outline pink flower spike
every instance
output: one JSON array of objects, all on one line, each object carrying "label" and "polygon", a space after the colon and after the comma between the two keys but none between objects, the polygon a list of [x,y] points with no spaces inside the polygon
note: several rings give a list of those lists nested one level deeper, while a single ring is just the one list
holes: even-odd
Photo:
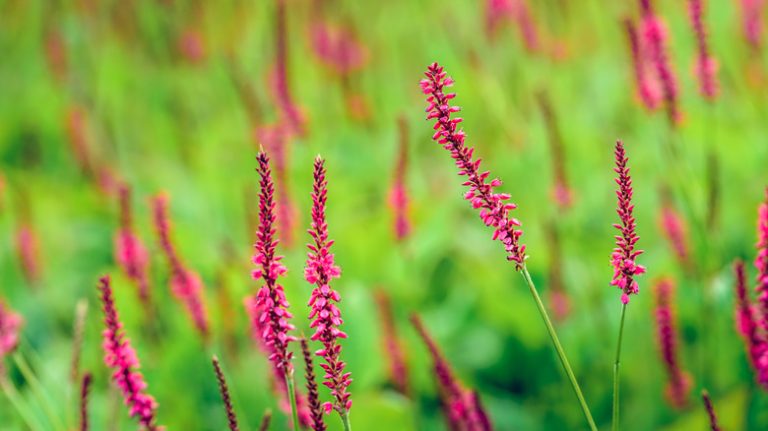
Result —
[{"label": "pink flower spike", "polygon": [[707,39],[707,34],[704,25],[703,18],[704,0],[688,0],[688,6],[690,19],[697,41],[697,57],[695,65],[695,73],[699,83],[699,91],[705,99],[712,101],[716,98],[719,90],[717,75],[717,61],[710,55]]},{"label": "pink flower spike", "polygon": [[662,206],[659,218],[659,224],[664,235],[671,246],[680,264],[686,269],[690,269],[692,264],[688,243],[688,233],[685,219],[673,208],[670,202],[664,202]]},{"label": "pink flower spike", "polygon": [[120,218],[120,226],[115,235],[114,242],[114,250],[115,260],[122,269],[127,277],[136,283],[138,289],[139,297],[145,305],[149,304],[148,271],[149,260],[147,252],[142,242],[135,233],[132,221],[131,206],[131,188],[126,184],[121,184],[119,188]]},{"label": "pink flower spike", "polygon": [[759,321],[759,314],[757,306],[752,304],[749,295],[747,286],[745,266],[742,261],[738,260],[733,265],[736,281],[735,285],[736,293],[736,316],[737,330],[744,340],[749,360],[756,373],[757,381],[765,387],[768,387],[768,367],[764,366],[761,359],[766,351],[766,343],[762,335]]},{"label": "pink flower spike", "polygon": [[676,79],[669,60],[666,43],[668,38],[668,32],[661,18],[655,15],[650,0],[640,0],[642,15],[641,28],[642,42],[647,50],[650,59],[654,67],[656,76],[660,83],[668,118],[671,124],[677,125],[682,119],[678,104],[678,92]]},{"label": "pink flower spike", "polygon": [[394,221],[394,230],[396,241],[403,241],[410,233],[411,228],[408,211],[409,203],[408,191],[406,185],[406,173],[408,165],[408,126],[405,117],[400,117],[398,123],[400,131],[398,152],[393,181],[389,194],[389,203],[393,213]]},{"label": "pink flower spike", "polygon": [[106,365],[113,370],[112,380],[122,393],[126,405],[129,409],[129,415],[138,419],[140,425],[147,431],[162,430],[155,423],[157,404],[152,396],[146,393],[147,384],[139,370],[140,366],[138,358],[123,330],[114,301],[109,276],[102,276],[99,281],[99,287],[104,314],[105,329],[103,333],[103,347],[105,354],[104,360]]},{"label": "pink flower spike", "polygon": [[610,284],[622,290],[621,302],[625,304],[629,303],[629,295],[638,294],[638,284],[633,278],[646,272],[643,266],[636,264],[635,260],[643,251],[634,249],[639,238],[636,234],[636,223],[633,214],[634,206],[631,202],[633,192],[631,176],[627,164],[628,160],[621,140],[616,140],[615,152],[616,166],[614,170],[617,174],[616,182],[620,188],[616,192],[618,200],[617,211],[622,224],[614,224],[615,228],[619,230],[621,234],[616,236],[616,245],[611,256],[611,261],[614,268],[613,278]]},{"label": "pink flower spike", "polygon": [[27,222],[23,222],[18,228],[16,235],[16,249],[18,257],[24,277],[31,286],[36,287],[41,278],[41,269],[39,257],[39,243],[37,235],[31,224]]},{"label": "pink flower spike", "polygon": [[275,167],[275,177],[277,200],[276,210],[277,214],[278,233],[286,247],[290,247],[293,243],[296,210],[289,194],[288,175],[287,169],[290,132],[287,127],[281,124],[263,125],[256,128],[255,137],[257,141],[268,153],[272,154]]},{"label": "pink flower spike", "polygon": [[259,289],[252,307],[254,310],[253,315],[258,318],[252,323],[261,329],[261,340],[269,356],[279,381],[283,381],[286,375],[290,375],[293,371],[291,360],[292,352],[288,351],[288,344],[297,339],[289,334],[295,327],[288,322],[292,316],[288,309],[289,305],[282,286],[277,283],[277,278],[286,272],[285,266],[280,262],[283,257],[274,255],[278,241],[275,237],[275,214],[274,185],[269,164],[269,158],[263,150],[257,154],[257,171],[260,177],[259,210],[259,224],[253,261],[258,267],[253,273],[254,278],[263,280],[263,286]]},{"label": "pink flower spike", "polygon": [[742,24],[744,36],[754,53],[759,52],[762,45],[763,17],[764,0],[740,0],[742,17]]},{"label": "pink flower spike", "polygon": [[[320,341],[324,348],[315,353],[324,359],[325,363],[320,365],[325,371],[323,384],[331,389],[331,394],[334,400],[332,407],[343,416],[350,410],[352,403],[347,387],[351,384],[350,373],[344,373],[345,364],[340,358],[342,348],[338,338],[347,338],[346,334],[339,329],[343,322],[340,311],[336,305],[341,300],[340,295],[329,286],[331,279],[340,277],[341,270],[334,262],[334,255],[329,251],[333,241],[328,239],[328,232],[325,211],[327,192],[326,172],[323,159],[318,155],[314,163],[312,202],[312,220],[309,232],[313,242],[308,244],[309,251],[305,271],[305,279],[315,286],[309,299],[311,326],[315,331],[311,339]],[[326,413],[330,409],[326,404]]]},{"label": "pink flower spike", "polygon": [[509,212],[517,206],[507,202],[510,197],[506,194],[494,192],[494,188],[502,184],[497,178],[487,182],[490,172],[479,170],[481,159],[473,159],[474,149],[465,145],[465,132],[461,129],[457,129],[457,125],[463,120],[459,117],[451,118],[452,113],[458,112],[460,108],[449,105],[449,101],[455,97],[454,93],[445,94],[443,90],[454,82],[436,62],[428,67],[425,78],[420,83],[421,89],[427,97],[427,119],[436,119],[433,139],[449,151],[459,170],[459,175],[469,177],[464,184],[470,188],[465,197],[479,212],[480,217],[486,225],[494,228],[493,239],[501,241],[504,245],[508,260],[515,262],[517,270],[523,269],[525,261],[525,246],[519,242],[523,230],[517,229],[520,225],[519,221],[509,217]]},{"label": "pink flower spike", "polygon": [[702,399],[709,419],[710,427],[711,431],[721,431],[721,428],[719,427],[717,418],[712,401],[711,400],[708,392],[705,389],[702,393]]},{"label": "pink flower spike", "polygon": [[0,379],[4,378],[3,375],[4,371],[2,361],[4,357],[9,355],[17,348],[19,341],[19,334],[23,321],[20,315],[16,313],[0,299]]},{"label": "pink flower spike", "polygon": [[757,233],[758,241],[756,245],[757,251],[757,255],[754,264],[758,272],[756,283],[756,289],[760,306],[760,313],[763,317],[763,329],[768,331],[768,187],[765,191],[766,196],[765,201],[758,207],[757,225]]},{"label": "pink flower spike", "polygon": [[659,347],[661,355],[669,380],[665,392],[667,398],[673,408],[680,409],[685,408],[692,383],[690,376],[680,368],[678,354],[678,337],[674,313],[674,293],[675,287],[671,279],[663,279],[656,283],[654,291],[656,299],[656,308],[655,313]]},{"label": "pink flower spike", "polygon": [[631,19],[625,18],[624,23],[628,38],[633,65],[636,89],[637,94],[645,107],[650,111],[654,111],[660,106],[662,99],[660,85],[658,81],[649,69],[651,65],[645,47],[641,43],[636,26]]}]

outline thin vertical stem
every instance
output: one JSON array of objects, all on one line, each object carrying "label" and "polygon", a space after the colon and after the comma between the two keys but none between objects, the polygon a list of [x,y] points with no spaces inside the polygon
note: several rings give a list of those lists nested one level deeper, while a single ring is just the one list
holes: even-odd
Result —
[{"label": "thin vertical stem", "polygon": [[20,395],[16,390],[12,383],[4,376],[0,375],[0,387],[6,396],[19,414],[30,429],[37,431],[42,431],[44,429],[22,400]]},{"label": "thin vertical stem", "polygon": [[22,374],[27,381],[40,402],[44,410],[55,430],[60,431],[64,431],[64,427],[59,417],[55,413],[50,399],[45,392],[41,383],[34,374],[23,356],[18,352],[13,355],[13,359]]},{"label": "thin vertical stem", "polygon": [[617,431],[619,428],[619,394],[620,388],[619,379],[620,361],[622,341],[627,304],[622,304],[621,316],[620,321],[617,345],[616,353],[613,370],[613,400],[612,423],[612,430]]},{"label": "thin vertical stem", "polygon": [[349,418],[349,411],[345,409],[345,412],[340,415],[341,417],[344,428],[344,431],[351,431],[351,426]]},{"label": "thin vertical stem", "polygon": [[521,272],[526,282],[535,301],[556,351],[560,361],[566,373],[578,400],[589,427],[593,431],[597,431],[597,427],[578,383],[556,333],[554,327],[542,302],[526,266],[523,265]]},{"label": "thin vertical stem", "polygon": [[299,425],[297,404],[296,400],[295,385],[293,376],[293,372],[288,373],[284,373],[291,408],[293,427],[294,431],[299,431],[300,427]]}]

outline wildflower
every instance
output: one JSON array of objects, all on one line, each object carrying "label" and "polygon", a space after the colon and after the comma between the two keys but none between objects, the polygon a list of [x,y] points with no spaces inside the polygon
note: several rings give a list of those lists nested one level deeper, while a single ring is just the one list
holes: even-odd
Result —
[{"label": "wildflower", "polygon": [[277,200],[276,204],[278,231],[280,237],[285,245],[289,247],[293,244],[293,228],[295,224],[295,209],[289,193],[287,165],[287,153],[290,135],[286,127],[280,124],[274,125],[264,125],[257,128],[255,134],[257,140],[264,148],[266,152],[273,155],[273,159],[275,166],[275,180]]},{"label": "wildflower", "polygon": [[[19,333],[23,321],[20,315],[14,312],[0,299],[0,360],[9,355],[15,350],[19,342]],[[0,362],[0,378],[2,378],[3,370],[2,362]]]},{"label": "wildflower", "polygon": [[326,361],[320,366],[326,371],[323,384],[329,388],[334,399],[334,403],[326,403],[324,407],[327,413],[333,408],[343,416],[350,410],[352,403],[347,387],[351,384],[350,373],[344,371],[345,363],[340,360],[341,346],[338,338],[346,338],[347,334],[339,329],[343,322],[340,311],[334,303],[340,302],[341,298],[338,292],[332,289],[329,284],[332,279],[340,277],[340,268],[334,264],[334,255],[329,251],[334,241],[329,240],[325,212],[327,189],[326,173],[323,159],[318,156],[315,160],[314,165],[312,198],[313,202],[311,227],[308,231],[313,240],[308,246],[309,252],[304,274],[308,283],[315,285],[309,301],[311,326],[315,331],[310,339],[321,341],[323,348],[315,353]]},{"label": "wildflower", "polygon": [[702,398],[710,423],[711,431],[720,431],[720,429],[714,409],[712,402],[707,391],[705,389],[702,393]]},{"label": "wildflower", "polygon": [[214,356],[212,358],[212,363],[219,387],[220,392],[227,416],[228,424],[230,431],[238,431],[238,423],[231,400],[228,386],[219,362],[218,357]]},{"label": "wildflower", "polygon": [[692,385],[689,375],[680,368],[678,357],[677,332],[673,307],[674,285],[670,279],[662,279],[656,285],[654,291],[656,299],[656,308],[655,313],[659,347],[664,365],[669,379],[665,392],[668,400],[674,408],[681,409],[686,405],[688,395]]},{"label": "wildflower", "polygon": [[735,287],[736,291],[736,316],[737,330],[744,340],[750,362],[757,373],[759,382],[763,378],[763,374],[760,359],[766,347],[758,321],[758,310],[756,306],[751,303],[747,287],[745,267],[743,261],[737,260],[733,266],[736,279]]},{"label": "wildflower", "polygon": [[16,250],[23,274],[28,283],[34,286],[40,281],[41,275],[41,271],[39,257],[39,243],[37,235],[31,224],[27,222],[22,222],[16,233]]},{"label": "wildflower", "polygon": [[678,212],[674,209],[670,203],[665,202],[662,206],[660,215],[659,224],[664,235],[669,242],[675,254],[679,261],[684,267],[689,268],[691,264],[688,243],[688,236],[685,221]]},{"label": "wildflower", "polygon": [[276,44],[276,62],[272,86],[274,90],[276,101],[282,115],[282,119],[289,128],[291,132],[299,136],[303,136],[306,132],[305,127],[305,121],[299,109],[295,104],[290,92],[289,85],[287,52],[288,46],[288,42],[286,0],[275,0],[276,4],[276,34],[275,38]]},{"label": "wildflower", "polygon": [[622,141],[617,140],[615,150],[616,167],[614,171],[619,175],[615,180],[620,189],[616,192],[618,199],[617,213],[622,223],[612,225],[622,233],[616,236],[616,246],[611,257],[614,268],[614,275],[610,284],[622,290],[621,302],[625,304],[629,303],[629,295],[638,293],[638,284],[633,278],[644,273],[646,268],[638,264],[634,261],[644,251],[635,249],[635,245],[639,238],[635,233],[636,225],[633,213],[634,206],[631,202],[633,193],[632,182],[627,164],[628,160]]},{"label": "wildflower", "polygon": [[409,394],[408,387],[409,377],[404,353],[400,341],[397,336],[393,313],[390,298],[384,291],[378,290],[375,295],[375,299],[379,310],[381,324],[383,335],[384,349],[385,355],[388,360],[390,379],[396,390],[405,395]]},{"label": "wildflower", "polygon": [[122,184],[119,189],[120,215],[120,227],[117,231],[114,240],[114,252],[116,261],[121,267],[128,278],[137,283],[140,300],[148,305],[149,298],[148,277],[148,267],[149,261],[147,252],[142,242],[135,233],[132,221],[131,210],[131,191],[128,185]]},{"label": "wildflower", "polygon": [[641,43],[636,26],[628,17],[624,22],[629,42],[632,59],[635,78],[636,90],[640,99],[648,110],[652,111],[658,108],[662,99],[660,85],[658,81],[649,69],[651,65],[650,61],[646,52],[646,47]]},{"label": "wildflower", "polygon": [[679,111],[676,79],[670,64],[667,52],[666,42],[668,35],[666,28],[661,18],[655,15],[651,4],[651,0],[640,0],[642,17],[641,25],[642,43],[644,43],[651,61],[654,66],[656,76],[661,84],[662,92],[668,117],[671,124],[678,124],[682,118]]},{"label": "wildflower", "polygon": [[334,25],[318,17],[313,24],[310,30],[311,36],[311,46],[316,57],[326,66],[342,77],[348,77],[351,73],[364,67],[368,57],[368,53],[365,47],[357,37],[353,29]]},{"label": "wildflower", "polygon": [[89,425],[87,410],[88,398],[90,390],[92,383],[92,376],[90,373],[86,373],[82,378],[80,398],[80,431],[88,431]]},{"label": "wildflower", "polygon": [[703,6],[704,0],[688,0],[689,13],[692,25],[697,41],[697,50],[698,50],[695,68],[695,73],[699,82],[699,91],[706,99],[711,101],[715,99],[718,92],[717,71],[718,65],[716,60],[711,56],[707,42],[707,36],[703,21]]},{"label": "wildflower", "polygon": [[398,122],[400,134],[397,158],[394,175],[389,194],[389,203],[393,212],[394,220],[394,230],[396,241],[402,241],[409,235],[411,228],[408,216],[408,192],[406,186],[406,173],[408,165],[408,130],[407,123],[404,117],[401,117]]},{"label": "wildflower", "polygon": [[765,192],[766,194],[766,200],[758,207],[757,228],[757,233],[758,241],[756,245],[757,251],[757,255],[754,264],[758,271],[756,283],[756,289],[761,312],[764,318],[763,329],[768,330],[768,187]]},{"label": "wildflower", "polygon": [[325,431],[327,428],[323,420],[323,411],[320,403],[317,384],[314,372],[314,366],[308,344],[306,339],[302,338],[300,342],[305,365],[305,377],[307,388],[307,397],[311,418],[311,426],[313,431]]},{"label": "wildflower", "polygon": [[764,0],[741,0],[742,25],[744,36],[753,51],[758,52],[762,44],[763,19],[762,16],[763,14]]},{"label": "wildflower", "polygon": [[125,335],[115,306],[109,276],[102,276],[99,281],[99,287],[104,314],[105,329],[103,333],[103,347],[105,354],[105,364],[113,370],[112,379],[114,383],[123,394],[125,405],[129,407],[129,416],[138,418],[139,423],[148,431],[153,431],[161,429],[155,424],[155,417],[157,405],[153,397],[145,392],[147,386],[142,375],[139,370],[140,366],[138,358],[128,339]]},{"label": "wildflower", "polygon": [[170,266],[171,272],[170,286],[173,294],[186,308],[196,328],[205,341],[209,334],[208,319],[203,297],[203,285],[199,275],[185,267],[177,253],[170,238],[170,226],[168,212],[168,196],[161,194],[153,199],[155,227],[161,246]]},{"label": "wildflower", "polygon": [[525,246],[520,243],[521,230],[517,229],[521,224],[517,219],[509,217],[509,211],[516,208],[516,204],[504,202],[509,200],[510,195],[502,193],[495,193],[494,189],[502,184],[501,180],[495,178],[488,183],[487,179],[491,172],[479,172],[481,159],[473,159],[474,149],[465,145],[465,132],[461,129],[457,129],[457,125],[463,121],[461,117],[451,118],[452,114],[459,111],[459,107],[449,105],[449,101],[456,96],[452,93],[444,94],[444,88],[451,86],[454,82],[437,63],[432,63],[425,74],[427,78],[420,82],[422,90],[428,97],[427,119],[436,119],[434,139],[449,151],[459,170],[459,175],[469,177],[463,184],[470,189],[465,195],[475,209],[480,209],[480,217],[486,225],[494,227],[493,239],[500,241],[504,244],[508,260],[514,261],[518,270],[523,268],[525,260]]}]

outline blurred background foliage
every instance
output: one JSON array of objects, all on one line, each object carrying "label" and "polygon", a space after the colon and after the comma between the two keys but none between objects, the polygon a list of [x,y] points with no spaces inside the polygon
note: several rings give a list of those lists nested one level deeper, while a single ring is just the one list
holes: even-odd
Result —
[{"label": "blurred background foliage", "polygon": [[[635,3],[600,0],[529,2],[541,35],[540,49],[529,51],[512,23],[488,38],[483,1],[447,0],[364,2],[344,0],[287,0],[289,89],[307,121],[306,133],[288,142],[287,187],[297,212],[293,244],[280,246],[290,272],[283,280],[299,332],[308,333],[306,301],[311,288],[302,278],[309,217],[312,158],[321,153],[327,160],[329,184],[328,221],[342,278],[337,281],[347,333],[343,355],[353,376],[352,426],[361,430],[445,430],[426,349],[406,320],[410,312],[420,314],[464,383],[480,391],[497,430],[581,429],[584,423],[524,283],[467,203],[450,156],[432,141],[418,82],[428,63],[439,61],[454,78],[468,140],[516,203],[530,257],[527,265],[548,304],[553,268],[558,268],[572,308],[556,325],[598,423],[605,429],[610,420],[612,363],[620,306],[618,290],[609,286],[615,216],[613,145],[616,138],[625,140],[633,176],[642,263],[649,269],[628,309],[623,356],[622,420],[626,429],[706,429],[706,417],[697,394],[706,386],[726,430],[768,428],[768,397],[756,385],[734,323],[731,261],[754,259],[755,217],[766,183],[766,77],[764,57],[750,50],[742,35],[738,1],[708,0],[706,18],[712,50],[720,65],[721,96],[712,104],[699,97],[691,70],[696,48],[684,2],[658,1],[656,6],[669,25],[671,58],[679,77],[684,123],[672,132],[662,113],[646,113],[634,95],[631,63],[621,18],[638,15]],[[259,287],[249,276],[257,192],[255,127],[280,119],[269,80],[275,63],[275,1],[109,0],[1,0],[0,11],[0,170],[4,179],[0,220],[0,294],[25,320],[19,351],[31,364],[58,416],[74,425],[77,389],[69,382],[74,309],[81,297],[89,303],[81,367],[96,374],[91,409],[94,430],[135,428],[109,382],[100,347],[101,318],[95,285],[99,274],[113,274],[118,307],[152,393],[159,402],[159,422],[171,430],[225,429],[225,418],[209,361],[213,352],[221,356],[244,429],[255,429],[266,408],[276,413],[272,429],[285,429],[286,420],[270,391],[268,363],[252,342],[242,299]],[[214,330],[211,346],[204,347],[168,288],[168,272],[152,228],[149,198],[162,190],[169,194],[174,239],[186,263],[201,274]],[[688,408],[671,410],[662,395],[666,377],[656,346],[651,285],[663,275],[676,281],[682,364],[695,381]],[[151,289],[156,311],[148,314],[114,261],[112,237],[119,224],[117,198],[109,192],[111,177],[133,186],[136,230],[151,250]],[[313,54],[311,24],[321,19],[351,28],[365,50],[365,64],[348,74],[340,74]],[[374,291],[388,292],[410,370],[410,398],[391,389]],[[413,232],[404,242],[395,241],[388,199],[396,164],[401,116],[407,124],[409,164],[406,175]],[[575,201],[565,210],[552,199],[552,137],[535,97],[543,92],[549,100],[562,138],[564,167]],[[687,220],[694,269],[680,266],[658,223],[664,194]],[[33,226],[39,241],[40,280],[33,284],[24,278],[16,253],[15,232],[25,223]],[[19,370],[7,359],[10,376],[37,417],[46,424],[45,411]],[[0,430],[27,429],[6,399],[0,402]],[[73,116],[79,116],[89,159],[85,165],[73,146]],[[705,223],[712,181],[719,191],[715,222]],[[560,255],[553,254],[553,231],[560,238]],[[334,416],[327,417],[331,429],[342,428]]]}]

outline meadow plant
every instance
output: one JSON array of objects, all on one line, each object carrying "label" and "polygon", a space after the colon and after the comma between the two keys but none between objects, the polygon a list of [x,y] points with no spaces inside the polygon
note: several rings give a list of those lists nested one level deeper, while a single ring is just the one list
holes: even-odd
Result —
[{"label": "meadow plant", "polygon": [[88,408],[88,400],[91,386],[93,381],[91,373],[85,373],[82,379],[80,391],[80,431],[89,431]]},{"label": "meadow plant", "polygon": [[705,0],[688,0],[689,17],[696,37],[697,51],[697,55],[694,68],[695,74],[698,80],[700,94],[707,100],[711,101],[715,100],[718,94],[719,88],[717,76],[718,63],[711,54],[708,44],[707,36],[707,32],[704,25],[704,8]]},{"label": "meadow plant", "polygon": [[652,66],[647,51],[647,47],[642,42],[636,25],[631,19],[627,18],[623,21],[629,44],[633,68],[636,92],[643,104],[649,111],[653,111],[659,108],[662,100],[660,84],[653,73]]},{"label": "meadow plant", "polygon": [[658,79],[661,84],[662,93],[669,122],[673,125],[677,125],[682,119],[681,113],[679,109],[678,88],[667,50],[668,32],[662,19],[655,12],[652,6],[652,0],[639,0],[641,12],[641,41],[648,53]]},{"label": "meadow plant", "polygon": [[404,395],[409,395],[409,383],[410,379],[404,350],[400,339],[398,338],[395,323],[391,301],[389,296],[382,290],[377,290],[375,294],[375,299],[379,313],[379,319],[381,326],[381,331],[383,342],[383,348],[384,354],[387,360],[389,371],[389,378],[392,384],[397,391]]},{"label": "meadow plant", "polygon": [[126,184],[122,184],[119,189],[120,225],[114,237],[114,250],[115,260],[129,279],[136,283],[139,297],[145,305],[149,305],[148,267],[149,263],[148,253],[142,242],[136,234],[134,228],[131,207],[131,188]]},{"label": "meadow plant", "polygon": [[702,393],[702,398],[704,405],[709,421],[711,431],[721,431],[721,428],[719,427],[717,418],[712,401],[711,400],[708,392],[705,389]]},{"label": "meadow plant", "polygon": [[305,365],[305,378],[307,390],[307,397],[308,405],[311,416],[311,428],[315,431],[325,431],[327,428],[324,422],[323,408],[320,401],[312,356],[306,339],[303,338],[299,340]]},{"label": "meadow plant", "polygon": [[13,352],[19,344],[19,334],[23,321],[20,315],[15,312],[6,305],[4,301],[0,300],[0,379],[3,379],[4,369],[2,360]]},{"label": "meadow plant", "polygon": [[226,413],[228,426],[230,431],[239,431],[238,422],[232,403],[228,386],[218,358],[215,356],[212,357],[212,363],[219,388],[219,390]]},{"label": "meadow plant", "polygon": [[37,234],[31,223],[27,222],[22,222],[16,232],[16,251],[24,277],[31,287],[36,287],[39,283],[42,276],[39,248],[39,242]]},{"label": "meadow plant", "polygon": [[400,117],[398,123],[399,136],[397,157],[391,186],[389,192],[389,204],[392,211],[394,221],[393,228],[396,241],[403,241],[408,237],[411,231],[411,224],[409,218],[409,198],[406,183],[406,177],[408,166],[408,125],[405,117]]},{"label": "meadow plant", "polygon": [[665,389],[665,395],[672,408],[681,409],[687,405],[688,396],[693,383],[688,373],[684,371],[680,365],[678,350],[678,338],[674,308],[674,297],[675,285],[671,279],[663,278],[656,283],[654,290],[656,306],[655,311],[655,319],[657,334],[657,339],[662,361],[668,376],[668,382]]}]

